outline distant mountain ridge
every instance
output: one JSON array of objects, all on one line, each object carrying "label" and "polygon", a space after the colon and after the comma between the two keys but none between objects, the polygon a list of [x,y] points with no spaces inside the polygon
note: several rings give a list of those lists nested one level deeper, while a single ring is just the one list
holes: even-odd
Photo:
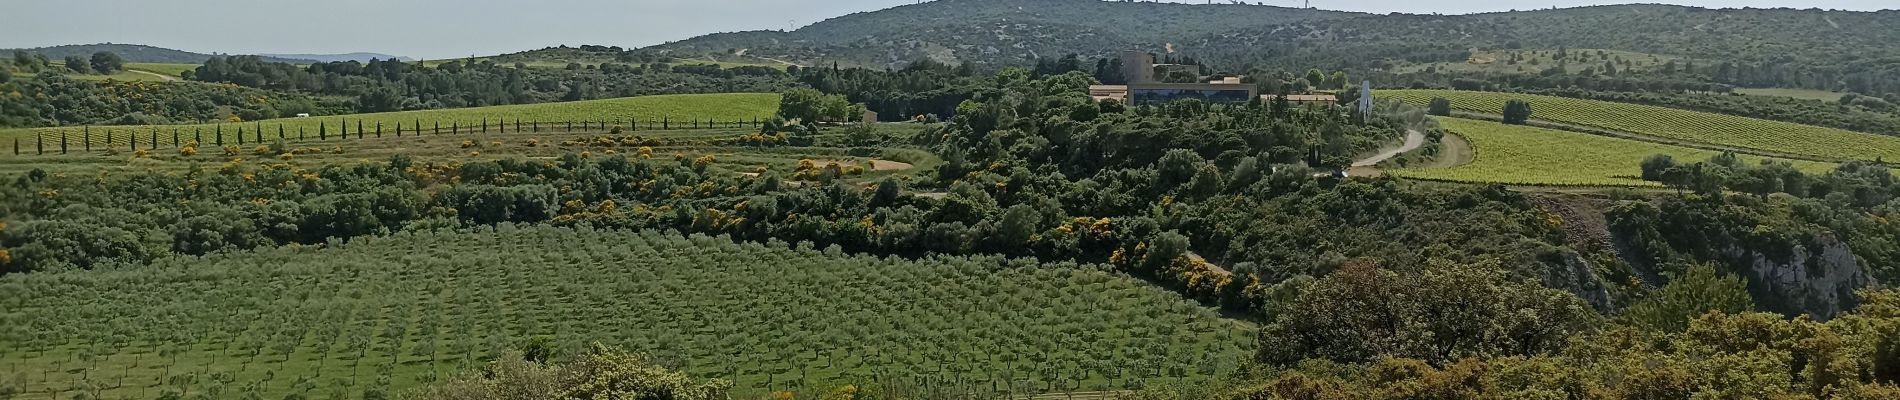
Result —
[{"label": "distant mountain ridge", "polygon": [[[2,49],[0,53],[10,54],[17,50],[41,54],[53,60],[58,60],[70,56],[90,57],[94,53],[105,51],[115,53],[127,62],[146,63],[201,64],[214,55],[144,45],[103,43],[104,44],[67,45],[20,49]],[[275,57],[266,56],[266,61],[296,63],[308,63],[314,61],[306,59]]]},{"label": "distant mountain ridge", "polygon": [[1031,65],[1037,57],[1053,58],[1068,53],[1100,58],[1128,48],[1161,53],[1174,52],[1231,67],[1252,66],[1378,70],[1394,62],[1462,62],[1461,54],[1472,48],[1593,48],[1683,56],[1710,63],[1725,61],[1749,62],[1791,69],[1853,70],[1857,66],[1887,64],[1900,55],[1900,11],[1857,12],[1810,9],[1714,9],[1661,5],[1621,5],[1457,15],[1371,14],[1239,4],[1196,4],[1076,0],[942,0],[832,18],[794,31],[750,31],[707,35],[645,48],[683,58],[736,53],[809,65],[839,64],[890,68],[925,57],[947,63],[971,62],[983,66]]},{"label": "distant mountain ridge", "polygon": [[1154,2],[1114,2],[1095,0],[940,0],[833,18],[793,31],[754,31],[713,34],[646,48],[688,57],[712,53],[732,53],[744,48],[751,55],[812,64],[835,61],[864,66],[893,66],[925,57],[945,62],[971,61],[978,64],[1015,65],[1030,63],[1037,57],[1057,57],[1068,52],[1099,57],[1138,43],[1164,45],[1170,40],[1183,40],[1256,26],[1355,17],[1369,14],[1242,4],[1197,5]]},{"label": "distant mountain ridge", "polygon": [[310,60],[321,62],[338,62],[351,61],[366,62],[372,59],[383,60],[394,59],[407,62],[417,61],[413,58],[378,53],[356,52],[357,53],[337,54],[261,54],[261,56],[287,59]]}]

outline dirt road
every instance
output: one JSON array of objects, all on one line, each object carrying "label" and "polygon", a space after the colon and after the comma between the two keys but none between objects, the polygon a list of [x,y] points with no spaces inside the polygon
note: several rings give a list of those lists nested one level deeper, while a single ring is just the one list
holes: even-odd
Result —
[{"label": "dirt road", "polygon": [[1397,148],[1386,151],[1374,156],[1363,159],[1356,162],[1351,166],[1355,167],[1371,167],[1402,154],[1418,149],[1425,144],[1426,138],[1423,133],[1415,129],[1410,129],[1407,132],[1403,145]]}]

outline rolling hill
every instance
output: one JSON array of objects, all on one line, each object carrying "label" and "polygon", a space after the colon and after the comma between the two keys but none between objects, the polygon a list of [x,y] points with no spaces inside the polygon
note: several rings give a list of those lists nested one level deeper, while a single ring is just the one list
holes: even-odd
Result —
[{"label": "rolling hill", "polygon": [[1484,114],[1497,114],[1510,99],[1529,102],[1534,110],[1531,119],[1637,135],[1653,141],[1713,146],[1722,148],[1785,154],[1832,161],[1900,159],[1900,138],[1799,124],[1643,105],[1512,93],[1434,90],[1387,90],[1378,92],[1378,96],[1400,99],[1418,105],[1428,104],[1433,98],[1448,98],[1455,110]]},{"label": "rolling hill", "polygon": [[[196,64],[201,64],[214,55],[144,45],[104,43],[106,44],[68,45],[22,49],[2,49],[0,53],[10,54],[17,50],[41,54],[52,60],[59,60],[68,56],[88,57],[95,53],[103,51],[115,53],[129,63]],[[273,62],[308,63],[312,60],[275,57],[267,57],[266,60]]]},{"label": "rolling hill", "polygon": [[[1864,12],[1783,9],[1713,9],[1660,5],[1624,5],[1463,15],[1368,14],[1236,4],[1201,5],[1087,0],[944,0],[838,17],[792,31],[751,31],[708,35],[647,48],[681,57],[739,53],[814,65],[834,62],[880,68],[925,58],[952,63],[967,61],[989,66],[1031,64],[1035,58],[1074,53],[1094,57],[1125,49],[1183,53],[1224,69],[1243,70],[1250,66],[1302,70],[1315,67],[1378,73],[1410,64],[1466,61],[1473,49],[1531,49],[1588,48],[1676,57],[1705,67],[1725,62],[1741,63],[1713,79],[1747,87],[1796,85],[1818,89],[1870,79],[1881,82],[1865,93],[1900,91],[1900,83],[1883,77],[1900,73],[1900,11]],[[1795,83],[1785,76],[1801,75]]]},{"label": "rolling hill", "polygon": [[811,64],[834,60],[853,65],[878,66],[903,63],[927,57],[943,61],[970,61],[982,64],[1029,64],[1038,56],[1055,57],[1068,52],[1102,56],[1136,44],[1160,50],[1166,43],[1254,26],[1359,16],[1363,14],[1332,11],[1238,4],[1197,5],[1143,2],[1108,2],[1093,0],[943,0],[848,15],[823,21],[794,31],[756,31],[714,34],[649,48],[688,58],[704,54],[729,54],[743,48],[754,55]]}]

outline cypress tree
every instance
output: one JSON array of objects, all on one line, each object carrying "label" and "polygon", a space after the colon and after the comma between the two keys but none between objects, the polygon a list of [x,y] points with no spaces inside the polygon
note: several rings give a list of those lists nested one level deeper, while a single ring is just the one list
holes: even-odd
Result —
[{"label": "cypress tree", "polygon": [[319,136],[320,140],[327,140],[327,124],[319,123]]},{"label": "cypress tree", "polygon": [[364,138],[363,122],[359,119],[356,126],[357,130],[357,138],[360,139]]},{"label": "cypress tree", "polygon": [[90,152],[90,126],[84,128],[82,140],[84,141],[84,146],[86,151]]},{"label": "cypress tree", "polygon": [[376,131],[376,137],[381,138],[383,133],[383,127],[380,121],[375,125]]},{"label": "cypress tree", "polygon": [[240,146],[244,144],[244,132],[243,128],[240,124],[237,128],[236,138],[237,142]]},{"label": "cypress tree", "polygon": [[215,145],[219,146],[223,146],[222,125],[218,125],[216,129],[215,136]]}]

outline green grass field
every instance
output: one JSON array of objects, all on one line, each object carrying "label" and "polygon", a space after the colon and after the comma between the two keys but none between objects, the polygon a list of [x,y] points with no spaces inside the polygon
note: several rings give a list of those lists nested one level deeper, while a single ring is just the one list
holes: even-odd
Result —
[{"label": "green grass field", "polygon": [[1507,100],[1517,99],[1528,101],[1533,109],[1532,119],[1626,132],[1654,137],[1662,140],[1704,144],[1805,156],[1834,160],[1900,160],[1900,137],[1865,134],[1838,129],[1643,105],[1521,94],[1439,90],[1387,90],[1378,92],[1376,96],[1396,98],[1419,105],[1427,104],[1435,96],[1451,100],[1454,109],[1480,113],[1498,114]]},{"label": "green grass field", "polygon": [[1165,290],[1097,267],[941,257],[913,261],[862,256],[658,233],[502,225],[459,232],[408,232],[319,246],[167,259],[134,269],[17,274],[0,277],[0,368],[7,383],[25,387],[18,399],[115,398],[157,398],[170,391],[188,398],[282,398],[296,392],[312,398],[355,398],[373,388],[399,393],[536,341],[570,353],[596,342],[628,348],[695,375],[734,380],[738,398],[759,398],[773,391],[821,392],[844,384],[923,387],[993,399],[999,394],[1115,390],[1162,382],[1190,382],[1236,370],[1250,352],[1253,326],[1228,319]]},{"label": "green grass field", "polygon": [[129,63],[125,65],[125,69],[151,72],[171,77],[180,77],[183,72],[195,69],[200,66],[196,64],[172,64],[150,63]]},{"label": "green grass field", "polygon": [[1734,92],[1746,95],[1753,96],[1764,96],[1787,97],[1801,99],[1819,100],[1829,102],[1837,102],[1846,94],[1838,92],[1804,89],[1785,89],[1779,88],[1761,89],[1739,88]]},{"label": "green grass field", "polygon": [[[1475,159],[1468,164],[1442,169],[1402,169],[1389,172],[1393,175],[1413,179],[1454,182],[1549,186],[1632,186],[1653,187],[1661,184],[1641,180],[1640,162],[1651,155],[1667,154],[1682,162],[1706,161],[1718,152],[1579,133],[1456,118],[1436,118],[1442,127],[1468,140],[1475,152]],[[1803,161],[1790,161],[1801,171],[1818,174],[1833,170],[1834,164]],[[1761,158],[1743,157],[1748,164],[1757,163]]]},{"label": "green grass field", "polygon": [[36,138],[44,139],[49,149],[56,149],[63,134],[70,149],[82,148],[88,135],[95,148],[124,146],[129,152],[129,139],[149,142],[155,129],[162,143],[168,143],[174,129],[189,139],[195,131],[201,131],[207,145],[211,142],[215,131],[222,129],[228,143],[234,142],[239,129],[245,129],[246,142],[253,140],[259,127],[265,130],[266,138],[274,138],[281,128],[287,138],[296,138],[301,128],[305,137],[316,138],[321,130],[336,136],[346,127],[354,135],[360,122],[364,130],[373,133],[377,124],[381,123],[386,134],[392,134],[399,123],[412,132],[419,121],[425,130],[432,130],[438,122],[445,131],[457,125],[466,130],[481,126],[485,118],[490,125],[505,121],[541,122],[544,129],[552,129],[557,123],[591,121],[625,126],[633,119],[638,118],[643,125],[659,125],[664,119],[677,123],[675,128],[692,126],[692,120],[705,121],[709,119],[726,123],[768,119],[777,113],[778,94],[766,93],[742,93],[738,94],[664,95],[586,101],[350,115],[304,118],[288,118],[246,123],[189,125],[70,127],[0,130],[0,143],[18,140],[26,151],[34,151]]}]

